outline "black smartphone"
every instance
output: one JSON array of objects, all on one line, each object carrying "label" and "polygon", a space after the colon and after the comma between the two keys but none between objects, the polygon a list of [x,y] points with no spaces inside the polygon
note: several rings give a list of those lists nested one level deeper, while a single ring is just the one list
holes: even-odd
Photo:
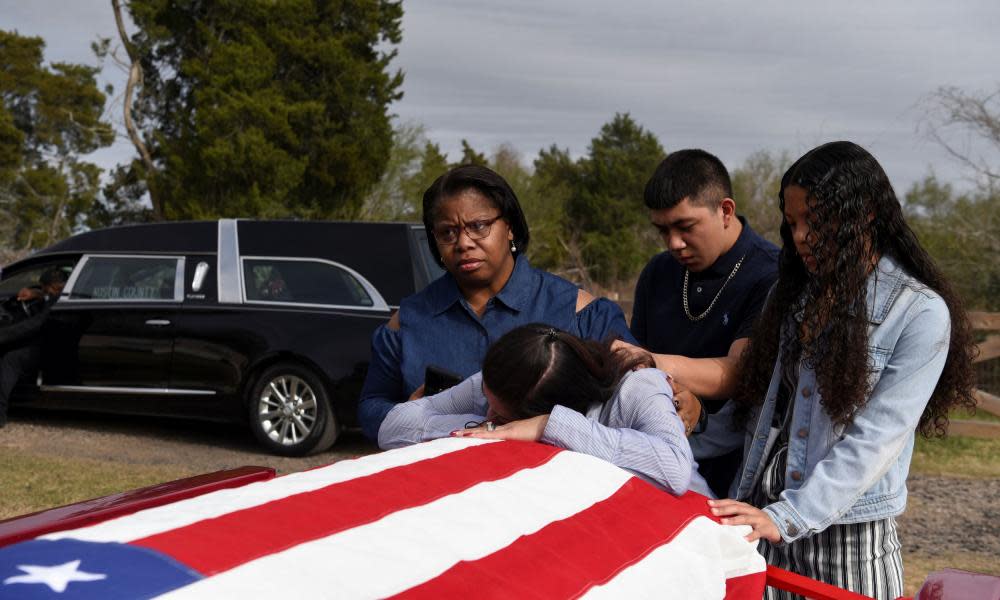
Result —
[{"label": "black smartphone", "polygon": [[436,394],[446,390],[456,385],[462,381],[462,378],[458,375],[442,368],[432,365],[426,366],[424,385],[424,395],[428,396]]}]

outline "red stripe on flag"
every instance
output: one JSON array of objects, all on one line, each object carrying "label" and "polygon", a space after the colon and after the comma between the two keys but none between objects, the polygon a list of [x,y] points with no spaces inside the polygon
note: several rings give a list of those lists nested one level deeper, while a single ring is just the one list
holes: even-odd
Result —
[{"label": "red stripe on flag", "polygon": [[477,445],[429,459],[383,471],[198,522],[131,542],[136,545],[160,551],[206,575],[216,574],[257,558],[377,520],[396,511],[426,504],[448,495],[460,492],[480,482],[502,479],[518,471],[545,463],[561,450],[541,444],[517,442],[506,442]]},{"label": "red stripe on flag", "polygon": [[[707,512],[706,498],[693,493],[677,498],[633,477],[610,497],[566,519],[551,523],[534,534],[520,538],[505,548],[478,560],[460,562],[438,576],[399,594],[393,598],[481,597],[486,598],[575,598],[594,586],[607,582],[622,570],[640,560],[656,548],[670,541],[690,520]],[[762,591],[764,576],[762,572],[759,576]]]}]

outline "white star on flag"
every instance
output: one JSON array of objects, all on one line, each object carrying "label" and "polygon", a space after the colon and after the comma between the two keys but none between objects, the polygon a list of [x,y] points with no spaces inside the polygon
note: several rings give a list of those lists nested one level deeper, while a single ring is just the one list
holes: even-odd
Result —
[{"label": "white star on flag", "polygon": [[55,592],[62,593],[72,581],[92,581],[106,579],[106,574],[91,573],[78,570],[81,560],[75,560],[60,565],[50,566],[28,565],[18,565],[18,568],[28,574],[9,577],[3,581],[5,585],[16,583],[32,584],[36,583],[48,585]]}]

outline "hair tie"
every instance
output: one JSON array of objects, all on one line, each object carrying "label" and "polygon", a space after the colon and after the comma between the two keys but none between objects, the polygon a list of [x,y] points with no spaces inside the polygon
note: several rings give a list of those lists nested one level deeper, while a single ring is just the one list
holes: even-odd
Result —
[{"label": "hair tie", "polygon": [[558,339],[558,333],[556,329],[554,328],[549,328],[545,333],[546,337],[549,339],[554,341]]}]

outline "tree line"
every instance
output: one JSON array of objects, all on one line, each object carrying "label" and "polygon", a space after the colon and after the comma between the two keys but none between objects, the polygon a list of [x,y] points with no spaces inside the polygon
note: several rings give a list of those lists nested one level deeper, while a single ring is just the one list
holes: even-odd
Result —
[{"label": "tree line", "polygon": [[[651,255],[662,249],[641,201],[645,181],[669,148],[627,113],[614,114],[596,133],[581,157],[553,144],[529,159],[507,144],[486,152],[463,141],[460,156],[448,157],[418,124],[394,121],[390,106],[402,96],[403,73],[391,65],[401,38],[402,2],[383,0],[337,3],[303,0],[281,3],[222,0],[213,3],[112,0],[108,18],[117,23],[119,40],[101,40],[92,47],[97,57],[118,62],[129,74],[124,93],[112,103],[115,90],[97,86],[98,66],[45,62],[43,39],[0,30],[0,261],[4,263],[84,229],[145,221],[234,217],[419,221],[422,191],[452,164],[485,163],[506,177],[522,200],[532,231],[531,261],[588,286],[627,287]],[[995,160],[1000,149],[1000,93],[972,93],[944,87],[927,98],[926,132],[965,165],[976,184],[962,192],[931,174],[901,194],[912,225],[973,308],[1000,310],[1000,266],[996,261],[1000,220],[1000,171]],[[759,150],[731,171],[738,209],[758,232],[777,243],[781,216],[776,204],[780,177],[794,156]],[[86,156],[112,143],[122,128],[136,149],[134,159],[105,173]],[[985,152],[973,154],[963,139],[984,142]],[[123,123],[117,128],[108,115],[120,111]],[[135,32],[129,35],[123,23],[127,14]]]}]

